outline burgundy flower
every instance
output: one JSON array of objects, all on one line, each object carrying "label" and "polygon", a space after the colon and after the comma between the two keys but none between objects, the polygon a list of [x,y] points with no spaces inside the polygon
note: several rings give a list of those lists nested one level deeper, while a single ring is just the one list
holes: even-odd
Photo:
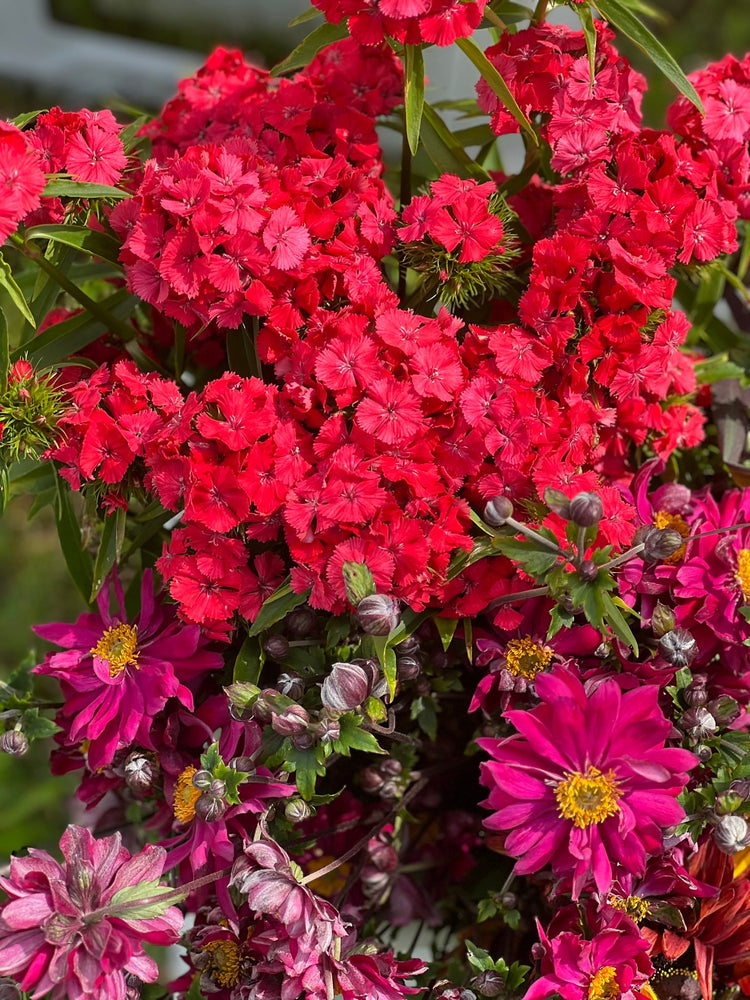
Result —
[{"label": "burgundy flower", "polygon": [[35,1000],[51,991],[51,1000],[82,1000],[95,997],[99,1000],[125,1000],[127,972],[149,983],[157,980],[158,968],[154,960],[143,952],[143,941],[164,945],[175,943],[183,925],[180,910],[157,903],[146,904],[149,915],[144,917],[144,901],[166,891],[158,885],[166,852],[161,848],[149,846],[133,856],[122,846],[120,834],[97,840],[84,828],[69,826],[60,843],[65,862],[62,866],[43,850],[30,849],[28,858],[11,858],[10,877],[0,879],[0,885],[10,898],[0,909],[0,975],[12,975]]},{"label": "burgundy flower", "polygon": [[613,679],[603,681],[589,694],[579,680],[563,669],[551,674],[541,673],[535,681],[541,704],[531,711],[509,711],[504,715],[522,734],[503,740],[484,738],[477,742],[496,759],[482,765],[482,782],[491,789],[486,804],[494,813],[484,824],[491,829],[508,831],[503,849],[519,859],[515,871],[525,875],[551,864],[556,875],[572,874],[575,899],[592,876],[600,893],[610,889],[615,861],[626,871],[643,875],[647,857],[662,851],[662,828],[678,823],[685,814],[675,799],[687,783],[687,771],[698,762],[691,752],[663,745],[672,728],[658,706],[658,688],[650,684],[624,693]]},{"label": "burgundy flower", "polygon": [[112,615],[109,610],[110,586],[104,587],[98,597],[99,612],[82,614],[75,624],[57,623],[34,627],[36,634],[63,647],[65,651],[49,654],[44,663],[34,668],[35,672],[56,677],[62,686],[65,704],[57,718],[64,731],[64,742],[71,744],[88,741],[88,763],[93,771],[111,763],[117,748],[127,747],[136,742],[148,746],[151,723],[172,696],[189,709],[193,709],[193,695],[185,683],[204,671],[223,667],[222,655],[204,650],[205,642],[198,625],[185,625],[178,620],[174,609],[154,600],[151,571],[143,575],[140,612],[132,624],[127,622],[122,589],[116,576],[113,581],[120,612]]}]

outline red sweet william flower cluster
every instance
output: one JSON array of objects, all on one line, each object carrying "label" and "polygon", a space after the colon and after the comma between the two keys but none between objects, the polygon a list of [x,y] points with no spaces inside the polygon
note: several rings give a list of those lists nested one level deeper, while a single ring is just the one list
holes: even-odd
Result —
[{"label": "red sweet william flower cluster", "polygon": [[750,154],[747,149],[750,136],[750,55],[741,60],[728,54],[724,59],[689,77],[703,101],[705,112],[704,117],[684,98],[680,97],[668,110],[667,120],[671,128],[681,136],[701,161],[711,165],[714,171],[719,192],[722,197],[736,204],[741,218],[750,219]]},{"label": "red sweet william flower cluster", "polygon": [[160,115],[142,129],[152,139],[154,155],[159,161],[198,142],[220,144],[233,137],[248,138],[256,155],[279,166],[321,153],[345,157],[349,163],[380,173],[380,148],[375,129],[375,118],[392,110],[403,98],[403,76],[401,64],[387,44],[363,47],[349,37],[326,47],[303,69],[290,78],[272,78],[268,72],[247,64],[240,52],[217,49],[198,72],[180,83],[177,96],[167,102]]},{"label": "red sweet william flower cluster", "polygon": [[41,193],[45,186],[46,179],[38,157],[35,153],[26,135],[12,123],[1,121],[0,126],[0,243],[4,242],[11,233],[15,231],[20,221],[39,206]]},{"label": "red sweet william flower cluster", "polygon": [[65,112],[56,107],[37,117],[34,128],[29,134],[29,141],[39,152],[47,173],[67,171],[75,180],[99,184],[114,185],[119,181],[128,162],[119,135],[122,128],[110,110],[94,112],[85,109],[75,112]]},{"label": "red sweet william flower cluster", "polygon": [[313,5],[324,13],[328,22],[339,23],[346,17],[351,36],[364,45],[377,45],[389,36],[403,44],[433,43],[442,46],[451,45],[456,39],[471,35],[480,23],[488,0],[313,0]]},{"label": "red sweet william flower cluster", "polygon": [[113,212],[110,221],[124,239],[122,257],[131,289],[162,312],[191,328],[214,321],[221,327],[238,327],[245,315],[268,316],[271,324],[292,333],[323,296],[332,299],[343,293],[356,294],[346,276],[360,259],[378,259],[390,250],[393,212],[391,199],[381,181],[350,165],[342,156],[313,155],[281,169],[254,154],[250,139],[233,138],[221,145],[192,146],[162,162],[149,160],[136,196]]}]

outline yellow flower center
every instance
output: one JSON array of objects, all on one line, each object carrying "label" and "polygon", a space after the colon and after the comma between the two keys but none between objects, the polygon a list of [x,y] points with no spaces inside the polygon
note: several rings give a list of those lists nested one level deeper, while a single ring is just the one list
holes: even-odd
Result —
[{"label": "yellow flower center", "polygon": [[741,549],[737,554],[737,562],[738,566],[735,578],[741,587],[744,599],[746,600],[750,599],[750,549]]},{"label": "yellow flower center", "polygon": [[221,987],[233,987],[238,984],[240,976],[240,949],[237,942],[230,940],[212,940],[202,946],[200,950],[209,955],[209,961],[204,971]]},{"label": "yellow flower center", "polygon": [[[318,894],[329,898],[344,888],[351,870],[351,865],[346,862],[333,871],[321,876],[317,879],[311,879],[310,883]],[[310,874],[324,867],[335,860],[333,856],[324,854],[319,857],[310,859],[306,866]]]},{"label": "yellow flower center", "polygon": [[616,1000],[621,994],[616,975],[616,971],[614,967],[606,966],[600,969],[592,978],[588,989],[587,1000]]},{"label": "yellow flower center", "polygon": [[[664,511],[659,511],[654,518],[654,525],[659,528],[670,528],[677,531],[682,537],[687,539],[690,535],[690,531],[689,527],[683,518],[678,514],[671,514]],[[675,564],[681,561],[685,554],[686,548],[684,544],[677,551],[663,561],[665,564]]]},{"label": "yellow flower center", "polygon": [[614,895],[610,895],[607,900],[610,906],[616,909],[624,912],[633,919],[636,923],[642,921],[648,915],[650,907],[648,902],[642,898],[636,895],[632,895],[625,897],[619,897]]},{"label": "yellow flower center", "polygon": [[553,651],[527,636],[519,639],[513,639],[508,643],[505,653],[506,665],[509,672],[515,676],[522,676],[530,680],[534,678],[536,674],[548,666],[553,656]]},{"label": "yellow flower center", "polygon": [[107,628],[95,647],[90,650],[92,655],[109,663],[110,677],[115,678],[128,666],[138,667],[137,634],[137,626],[124,624]]},{"label": "yellow flower center", "polygon": [[563,818],[571,820],[576,827],[582,828],[603,822],[607,818],[620,812],[618,801],[621,795],[621,791],[612,769],[606,775],[590,764],[584,773],[578,772],[566,772],[564,779],[559,782],[555,788],[559,815]]},{"label": "yellow flower center", "polygon": [[192,778],[197,772],[197,768],[188,765],[178,777],[174,794],[173,811],[176,818],[179,822],[187,824],[195,817],[195,805],[201,793],[192,783]]}]

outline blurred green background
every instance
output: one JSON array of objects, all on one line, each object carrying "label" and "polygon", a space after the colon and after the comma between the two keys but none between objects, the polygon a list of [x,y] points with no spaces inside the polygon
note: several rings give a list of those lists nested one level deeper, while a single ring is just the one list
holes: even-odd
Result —
[{"label": "blurred green background", "polygon": [[[288,32],[282,25],[293,15],[307,8],[305,0],[245,0],[226,7],[241,13],[222,22],[220,8],[211,0],[179,0],[179,16],[169,15],[170,4],[135,0],[48,0],[46,11],[56,22],[105,33],[101,37],[126,36],[186,49],[197,54],[196,64],[217,43],[232,45],[251,52],[256,60],[271,66],[303,36],[307,25]],[[12,500],[0,525],[0,625],[4,639],[0,653],[0,677],[7,675],[34,647],[42,658],[45,644],[35,639],[30,628],[36,623],[74,619],[83,609],[82,602],[70,583],[58,549],[56,533],[49,509],[27,522],[28,502]],[[52,846],[71,816],[69,796],[76,779],[50,778],[48,768],[48,746],[36,743],[27,757],[18,760],[0,753],[0,858],[27,845]],[[750,0],[660,0],[665,19],[651,27],[688,72],[731,52],[740,56],[750,49]],[[15,87],[0,63],[0,107],[7,116],[59,101],[55,92],[35,92],[28,82]],[[644,107],[649,124],[657,126],[662,122],[664,108],[675,96],[668,82],[647,68],[641,54],[625,43],[620,47],[653,82]],[[6,26],[28,0],[0,0],[0,23]],[[270,9],[278,7],[275,27],[268,19]]]}]

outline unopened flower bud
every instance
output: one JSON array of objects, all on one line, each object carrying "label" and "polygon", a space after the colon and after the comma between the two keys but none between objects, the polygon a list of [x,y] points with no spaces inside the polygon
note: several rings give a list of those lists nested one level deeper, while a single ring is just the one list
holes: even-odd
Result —
[{"label": "unopened flower bud", "polygon": [[323,743],[330,743],[334,742],[340,738],[340,724],[337,718],[333,718],[323,717],[314,728],[315,735]]},{"label": "unopened flower bud", "polygon": [[733,794],[738,796],[745,802],[750,801],[750,779],[736,779],[729,785],[729,791]]},{"label": "unopened flower bud", "polygon": [[652,614],[651,623],[651,627],[654,634],[658,639],[675,629],[676,621],[674,610],[658,601]]},{"label": "unopened flower bud", "polygon": [[435,1000],[476,1000],[476,994],[470,989],[458,986],[447,981],[437,984],[433,991],[432,996]]},{"label": "unopened flower bud", "polygon": [[702,763],[707,763],[713,755],[713,750],[708,746],[703,744],[699,744],[694,747],[694,752]]},{"label": "unopened flower bud", "polygon": [[612,650],[610,644],[607,642],[603,642],[599,644],[593,654],[599,659],[603,660],[607,659],[610,655]]},{"label": "unopened flower bud", "polygon": [[293,823],[297,823],[302,822],[307,819],[312,815],[312,808],[302,799],[296,796],[287,800],[284,810],[286,819]]},{"label": "unopened flower bud", "polygon": [[397,669],[398,677],[403,681],[408,681],[416,679],[421,672],[422,667],[418,659],[413,656],[407,655],[405,656],[397,657]]},{"label": "unopened flower bud", "polygon": [[728,726],[738,718],[741,710],[737,701],[728,695],[723,695],[710,701],[706,707],[713,714],[716,719],[718,724],[722,726]]},{"label": "unopened flower bud", "polygon": [[677,628],[664,634],[659,640],[658,644],[662,655],[670,664],[679,668],[687,666],[697,657],[698,648],[695,638],[687,629]]},{"label": "unopened flower bud", "polygon": [[309,717],[307,712],[301,705],[290,705],[281,713],[273,712],[271,720],[271,725],[274,731],[283,736],[287,736],[298,735],[306,731],[309,721]]},{"label": "unopened flower bud", "polygon": [[504,526],[513,513],[513,505],[509,499],[502,495],[498,495],[489,500],[485,506],[483,514],[483,519],[489,526],[498,528]]},{"label": "unopened flower bud", "polygon": [[209,790],[214,779],[213,775],[210,771],[203,769],[197,771],[193,776],[191,782],[194,787],[202,792]]},{"label": "unopened flower bud", "polygon": [[228,764],[229,767],[236,771],[249,773],[253,773],[255,770],[255,760],[252,756],[246,755],[241,755],[230,760]]},{"label": "unopened flower bud", "polygon": [[268,637],[264,643],[263,648],[267,655],[273,659],[279,660],[285,658],[289,651],[289,642],[284,636],[277,634]]},{"label": "unopened flower bud", "polygon": [[23,993],[18,985],[13,979],[6,977],[0,977],[0,1000],[22,1000]]},{"label": "unopened flower bud", "polygon": [[295,749],[300,750],[311,750],[315,743],[313,735],[308,732],[303,732],[290,737],[290,741]]},{"label": "unopened flower bud", "polygon": [[213,798],[222,798],[225,796],[227,789],[226,784],[222,779],[214,778],[211,782],[208,792]]},{"label": "unopened flower bud", "polygon": [[261,722],[271,722],[275,714],[274,705],[276,702],[278,692],[270,688],[261,691],[253,706],[253,717]]},{"label": "unopened flower bud", "polygon": [[693,740],[697,742],[710,737],[715,734],[718,727],[714,716],[704,707],[698,707],[690,709],[684,713],[680,721],[680,725],[684,732]]},{"label": "unopened flower bud", "polygon": [[370,684],[369,679],[364,669],[356,663],[337,662],[332,665],[330,673],[323,682],[321,689],[321,700],[324,707],[333,712],[342,713],[356,709],[364,702],[370,692]]},{"label": "unopened flower bud", "polygon": [[599,572],[599,568],[592,560],[584,559],[578,569],[579,576],[586,582],[593,582],[597,577]]},{"label": "unopened flower bud", "polygon": [[677,530],[670,528],[659,528],[655,526],[649,526],[638,533],[639,540],[645,545],[641,556],[645,562],[663,562],[678,551],[684,543],[684,539]]},{"label": "unopened flower bud", "polygon": [[727,854],[735,854],[742,850],[750,844],[750,831],[747,823],[743,817],[735,815],[727,815],[720,818],[714,829],[713,834],[715,842],[721,851]]},{"label": "unopened flower bud", "polygon": [[359,601],[356,610],[356,620],[365,633],[375,636],[386,636],[400,623],[400,605],[397,599],[381,594],[372,594]]},{"label": "unopened flower bud", "polygon": [[705,678],[700,682],[695,677],[690,685],[683,691],[683,697],[687,705],[692,708],[704,706],[708,700],[708,692],[705,683]]},{"label": "unopened flower bud", "polygon": [[419,638],[415,635],[410,635],[403,639],[396,648],[397,656],[402,655],[415,655],[419,652],[421,645]]},{"label": "unopened flower bud", "polygon": [[15,757],[23,757],[27,752],[29,747],[29,743],[28,739],[22,731],[14,729],[4,732],[0,737],[0,751]]},{"label": "unopened flower bud", "polygon": [[508,910],[515,909],[518,904],[518,898],[516,894],[512,892],[506,892],[500,897],[500,902],[503,907]]},{"label": "unopened flower bud", "polygon": [[124,780],[131,792],[138,797],[147,795],[153,791],[158,776],[159,768],[158,763],[145,754],[138,752],[133,752],[128,757],[124,766]]},{"label": "unopened flower bud", "polygon": [[398,782],[392,779],[388,779],[381,788],[379,793],[381,798],[385,801],[394,801],[400,797],[401,793],[401,789]]},{"label": "unopened flower bud", "polygon": [[362,789],[366,792],[373,794],[377,793],[382,787],[385,780],[382,774],[374,768],[369,767],[360,772],[359,778]]},{"label": "unopened flower bud", "polygon": [[286,618],[284,624],[288,633],[297,638],[305,638],[314,632],[317,623],[317,619],[314,611],[306,605],[293,610]]},{"label": "unopened flower bud", "polygon": [[592,492],[584,491],[579,493],[570,500],[569,509],[569,519],[578,526],[587,528],[597,525],[603,516],[603,505],[599,496]]},{"label": "unopened flower bud", "polygon": [[207,822],[215,821],[223,816],[227,807],[226,802],[221,798],[216,798],[209,794],[204,792],[195,802],[195,815]]},{"label": "unopened flower bud", "polygon": [[299,675],[289,672],[284,672],[279,675],[276,686],[278,691],[282,694],[294,700],[300,699],[304,693],[305,687],[303,679]]},{"label": "unopened flower bud", "polygon": [[379,769],[382,774],[391,777],[396,777],[400,776],[403,770],[402,764],[397,760],[393,758],[389,758],[380,762]]},{"label": "unopened flower bud", "polygon": [[471,986],[480,994],[485,997],[494,998],[500,996],[505,990],[505,983],[500,973],[494,970],[486,970],[472,979]]}]

